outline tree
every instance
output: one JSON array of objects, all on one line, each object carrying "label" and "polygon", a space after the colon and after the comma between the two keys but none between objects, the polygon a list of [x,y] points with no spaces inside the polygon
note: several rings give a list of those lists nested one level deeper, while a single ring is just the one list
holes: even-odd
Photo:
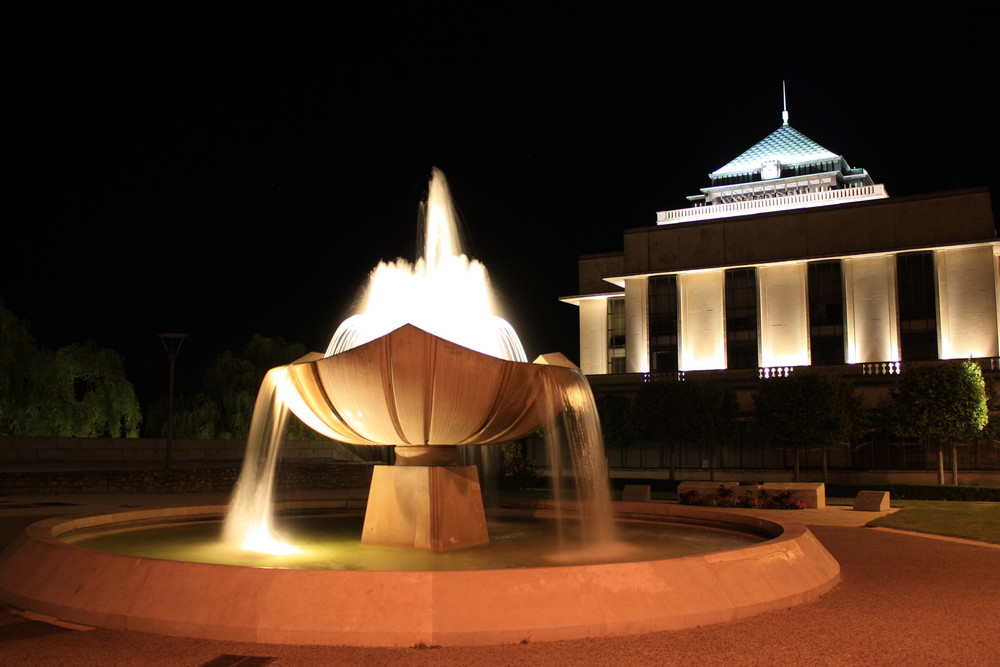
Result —
[{"label": "tree", "polygon": [[28,392],[28,385],[32,368],[36,367],[38,352],[27,325],[4,307],[0,301],[0,435],[18,435],[23,428],[31,398]]},{"label": "tree", "polygon": [[603,394],[595,397],[595,401],[597,406],[604,444],[608,447],[624,447],[630,444],[635,438],[634,407],[634,397],[630,394]]},{"label": "tree", "polygon": [[38,347],[28,331],[27,325],[15,317],[0,304],[0,425],[0,435],[88,437],[137,437],[142,415],[133,387],[126,377],[122,358],[114,351],[97,347],[93,342],[69,345],[53,351]]},{"label": "tree", "polygon": [[799,477],[799,458],[802,447],[817,444],[826,446],[848,440],[859,428],[860,401],[851,382],[837,375],[825,373],[805,373],[799,372],[788,377],[763,380],[753,395],[755,428],[761,437],[795,452],[795,482]]},{"label": "tree", "polygon": [[688,381],[678,384],[680,402],[673,414],[674,429],[681,440],[695,441],[709,450],[709,468],[710,480],[714,480],[715,469],[721,458],[716,456],[717,451],[721,453],[721,443],[732,437],[735,430],[738,412],[738,404],[735,393],[731,389],[704,382]]},{"label": "tree", "polygon": [[681,441],[694,442],[709,449],[710,478],[714,479],[715,453],[720,443],[731,436],[735,426],[738,410],[736,396],[732,390],[709,383],[689,380],[684,382],[655,382],[643,385],[634,402],[634,429],[638,438],[649,440],[664,440],[672,445],[668,454],[671,479],[673,475],[674,443]]},{"label": "tree", "polygon": [[933,440],[938,443],[938,482],[944,484],[944,460],[942,444],[946,439],[951,444],[953,483],[958,484],[957,460],[954,440],[974,437],[986,426],[988,419],[988,404],[985,384],[980,366],[974,361],[949,361],[909,367],[901,374],[886,406],[892,425],[901,436]]},{"label": "tree", "polygon": [[[242,439],[247,437],[258,391],[265,375],[271,368],[287,364],[305,355],[307,351],[303,344],[286,342],[281,336],[266,337],[255,333],[241,351],[224,351],[216,357],[205,373],[202,389],[193,397],[183,399],[175,415],[175,431],[179,437],[205,439]],[[296,420],[289,422],[289,437],[309,438],[313,432]],[[165,424],[156,423],[153,431],[159,433],[165,428]]]}]

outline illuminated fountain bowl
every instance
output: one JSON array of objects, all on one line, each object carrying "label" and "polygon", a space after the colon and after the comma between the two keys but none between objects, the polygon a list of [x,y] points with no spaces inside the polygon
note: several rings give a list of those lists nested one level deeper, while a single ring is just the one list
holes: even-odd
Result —
[{"label": "illuminated fountain bowl", "polygon": [[503,444],[529,435],[542,426],[550,411],[544,397],[544,376],[574,374],[571,369],[556,366],[509,361],[473,351],[407,324],[366,344],[329,357],[310,356],[288,367],[288,380],[296,393],[283,395],[293,412],[309,425],[339,441],[359,445],[396,445],[405,457],[407,447]]},{"label": "illuminated fountain bowl", "polygon": [[143,510],[76,518],[49,519],[32,525],[0,558],[0,601],[42,616],[83,625],[200,638],[269,643],[372,646],[481,645],[648,633],[730,621],[814,600],[837,584],[840,566],[804,525],[714,509],[655,503],[616,503],[616,516],[621,519],[690,523],[768,536],[766,541],[737,549],[662,560],[538,568],[459,571],[365,571],[262,568],[165,560],[93,551],[62,541],[74,531],[96,529],[110,532],[136,521],[168,524],[220,516],[226,509],[220,506]]},{"label": "illuminated fountain bowl", "polygon": [[365,544],[447,551],[489,543],[481,491],[476,466],[456,466],[457,446],[502,444],[528,436],[544,425],[586,382],[576,369],[547,363],[528,363],[504,360],[463,347],[408,324],[365,344],[325,358],[315,354],[288,366],[282,399],[303,422],[332,439],[357,445],[395,445],[396,465],[375,467],[361,542]]}]

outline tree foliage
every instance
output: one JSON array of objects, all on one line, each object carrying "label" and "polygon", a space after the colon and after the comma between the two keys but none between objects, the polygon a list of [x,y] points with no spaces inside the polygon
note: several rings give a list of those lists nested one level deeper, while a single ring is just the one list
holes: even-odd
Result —
[{"label": "tree foliage", "polygon": [[716,442],[732,437],[735,431],[738,412],[738,404],[734,390],[703,382],[687,381],[678,384],[680,401],[673,414],[674,427],[679,439],[698,442]]},{"label": "tree foliage", "polygon": [[634,418],[634,396],[630,394],[603,394],[595,397],[602,433],[603,441],[606,447],[624,447],[631,443],[635,437]]},{"label": "tree foliage", "polygon": [[[272,368],[290,363],[306,354],[307,350],[302,344],[286,342],[281,336],[267,337],[255,334],[241,351],[226,351],[218,355],[206,371],[202,388],[195,396],[181,399],[180,406],[175,412],[175,436],[181,438],[212,439],[241,439],[247,437],[257,394],[265,374]],[[296,420],[291,420],[289,437],[314,437],[310,431]],[[166,414],[161,414],[155,429],[161,437],[166,433]]]},{"label": "tree foliage", "polygon": [[731,390],[703,382],[689,381],[685,382],[655,382],[646,384],[634,395],[611,395],[600,397],[598,405],[606,443],[613,446],[624,446],[636,440],[712,442],[728,438],[734,430],[738,409],[735,395]]},{"label": "tree foliage", "polygon": [[90,437],[138,437],[142,414],[133,386],[126,378],[122,358],[112,350],[99,348],[92,342],[68,345],[53,351],[37,346],[26,325],[0,304],[0,427],[0,435]]},{"label": "tree foliage", "polygon": [[950,438],[961,439],[973,437],[986,426],[988,419],[988,404],[985,384],[980,366],[974,361],[947,361],[907,368],[900,376],[886,406],[894,430],[902,436],[941,440]]},{"label": "tree foliage", "polygon": [[647,440],[671,440],[695,442],[715,442],[729,438],[735,427],[738,410],[735,393],[730,389],[709,383],[690,380],[686,382],[655,382],[644,385],[637,399],[638,429],[640,437]]},{"label": "tree foliage", "polygon": [[985,382],[985,391],[987,406],[987,421],[982,430],[978,433],[976,437],[989,440],[996,440],[1000,439],[1000,387],[997,382]]},{"label": "tree foliage", "polygon": [[845,441],[855,433],[860,426],[860,401],[851,382],[837,375],[825,373],[797,373],[788,377],[763,380],[753,395],[755,427],[759,435],[770,442],[793,448],[815,444],[826,444]]}]

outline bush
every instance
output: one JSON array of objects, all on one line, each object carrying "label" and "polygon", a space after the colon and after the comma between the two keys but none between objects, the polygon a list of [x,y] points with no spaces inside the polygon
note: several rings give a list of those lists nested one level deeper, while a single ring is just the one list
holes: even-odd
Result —
[{"label": "bush", "polygon": [[747,490],[741,495],[736,495],[733,489],[721,485],[713,495],[702,497],[696,489],[679,495],[679,504],[727,508],[791,509],[804,509],[806,504],[801,501],[793,499],[793,491],[784,491],[772,496],[766,491],[761,489],[755,494],[752,490]]},{"label": "bush", "polygon": [[520,452],[507,455],[501,455],[499,484],[502,489],[535,489],[541,479],[541,474],[537,472],[535,459],[526,456]]}]

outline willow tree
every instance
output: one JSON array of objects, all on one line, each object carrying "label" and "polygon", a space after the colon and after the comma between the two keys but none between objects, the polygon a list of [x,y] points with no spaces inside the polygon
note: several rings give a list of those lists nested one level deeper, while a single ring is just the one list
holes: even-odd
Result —
[{"label": "willow tree", "polygon": [[0,435],[27,436],[100,437],[137,437],[141,420],[141,411],[133,386],[126,378],[122,358],[112,350],[100,348],[93,342],[69,345],[53,351],[39,347],[32,338],[25,323],[15,317],[0,304],[0,398]]},{"label": "willow tree", "polygon": [[37,365],[38,351],[25,323],[4,307],[0,301],[0,435],[10,435],[21,434],[27,417],[27,408],[31,401],[28,385],[32,368]]},{"label": "willow tree", "polygon": [[988,402],[984,379],[979,364],[971,361],[950,361],[906,367],[889,398],[888,411],[894,429],[899,435],[937,442],[938,484],[944,484],[944,461],[943,446],[946,441],[951,448],[953,484],[958,484],[958,470],[955,440],[972,438],[986,426],[988,419]]}]

